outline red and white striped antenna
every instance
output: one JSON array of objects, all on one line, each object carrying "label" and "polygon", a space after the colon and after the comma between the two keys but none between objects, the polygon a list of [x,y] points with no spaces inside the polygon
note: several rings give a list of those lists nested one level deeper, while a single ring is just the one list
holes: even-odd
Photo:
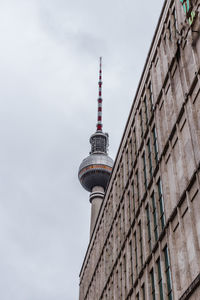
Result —
[{"label": "red and white striped antenna", "polygon": [[102,122],[102,100],[103,102],[102,97],[102,57],[100,57],[100,64],[99,75],[99,79],[98,84],[99,88],[98,105],[97,123],[97,131],[101,131],[102,133],[102,125],[103,127]]}]

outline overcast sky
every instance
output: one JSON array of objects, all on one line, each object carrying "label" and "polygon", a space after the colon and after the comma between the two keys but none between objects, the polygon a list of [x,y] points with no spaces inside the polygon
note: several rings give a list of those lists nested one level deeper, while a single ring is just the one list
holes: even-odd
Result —
[{"label": "overcast sky", "polygon": [[89,194],[81,187],[77,177],[78,168],[83,158],[87,156],[89,151],[89,138],[96,128],[98,80],[98,58],[103,55],[103,128],[110,135],[110,157],[115,157],[131,105],[140,77],[163,3],[163,1],[103,0],[0,0],[0,7],[0,180],[0,300],[77,300],[78,296],[79,273],[87,247],[89,238],[90,211]]}]

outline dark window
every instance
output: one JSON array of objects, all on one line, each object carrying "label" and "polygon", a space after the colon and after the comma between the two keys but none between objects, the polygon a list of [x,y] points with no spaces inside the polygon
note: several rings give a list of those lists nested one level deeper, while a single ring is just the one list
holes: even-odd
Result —
[{"label": "dark window", "polygon": [[135,246],[134,244],[135,248],[135,266],[136,274],[138,274],[138,263],[137,248],[137,240],[136,231],[134,234],[134,242]]},{"label": "dark window", "polygon": [[134,161],[133,154],[132,143],[132,139],[130,139],[129,144],[129,146],[130,156],[129,156],[131,160],[131,164],[132,166]]},{"label": "dark window", "polygon": [[159,240],[158,239],[158,227],[157,214],[157,210],[155,197],[155,193],[153,192],[151,197],[152,201],[153,216],[154,226],[154,233],[155,241]]},{"label": "dark window", "polygon": [[146,210],[147,224],[148,238],[149,251],[151,252],[151,226],[150,217],[149,204],[147,204]]},{"label": "dark window", "polygon": [[137,191],[138,203],[139,201],[140,196],[139,185],[139,178],[138,171],[136,171],[136,185]]},{"label": "dark window", "polygon": [[164,300],[163,288],[162,275],[161,268],[160,257],[157,261],[157,265],[158,277],[158,284],[159,288],[160,300]]},{"label": "dark window", "polygon": [[121,181],[122,189],[124,189],[124,166],[125,165],[121,164],[121,170],[120,168],[121,176]]},{"label": "dark window", "polygon": [[167,245],[164,250],[165,262],[165,271],[167,282],[168,298],[169,300],[173,300],[172,287],[172,282],[171,277],[170,266],[169,255]]},{"label": "dark window", "polygon": [[152,165],[151,150],[150,139],[149,139],[147,144],[148,152],[149,167],[150,179],[152,176]]},{"label": "dark window", "polygon": [[157,135],[155,125],[152,132],[153,134],[153,139],[154,149],[154,153],[156,164],[158,163],[158,148]]},{"label": "dark window", "polygon": [[153,268],[150,273],[151,279],[151,288],[152,300],[156,300],[155,291],[155,284],[154,277],[154,273]]},{"label": "dark window", "polygon": [[175,30],[178,31],[177,19],[176,12],[175,7],[172,13],[174,21]]},{"label": "dark window", "polygon": [[119,172],[118,174],[118,196],[120,199],[121,195],[121,177]]},{"label": "dark window", "polygon": [[147,176],[146,167],[145,152],[144,152],[142,156],[143,162],[143,168],[144,180],[144,184],[146,190],[147,188]]},{"label": "dark window", "polygon": [[126,293],[126,289],[127,285],[126,278],[127,278],[126,273],[126,257],[124,254],[123,259],[123,264],[124,274],[125,288],[125,295]]},{"label": "dark window", "polygon": [[122,234],[124,240],[125,237],[125,210],[123,205],[122,207],[122,216],[121,220]]},{"label": "dark window", "polygon": [[154,106],[153,103],[154,103],[153,94],[152,85],[151,80],[148,87],[149,91],[149,95],[150,99],[148,100],[150,100],[151,110],[152,111]]},{"label": "dark window", "polygon": [[134,152],[135,158],[137,154],[137,146],[136,135],[136,131],[134,128],[133,133],[133,140]]},{"label": "dark window", "polygon": [[123,279],[122,272],[123,274],[122,266],[122,262],[120,265],[120,288],[121,294],[120,292],[121,296],[121,300],[122,298],[122,277]]},{"label": "dark window", "polygon": [[129,155],[128,150],[127,148],[126,155],[126,172],[127,178],[128,180],[129,172]]},{"label": "dark window", "polygon": [[133,196],[133,200],[132,198],[133,202],[133,214],[135,218],[135,199],[134,186],[134,181],[132,181],[132,186]]},{"label": "dark window", "polygon": [[171,27],[171,22],[169,21],[167,28],[169,36],[169,40],[172,40],[172,36]]},{"label": "dark window", "polygon": [[147,188],[147,171],[146,164],[145,155],[145,151],[142,156],[143,163],[143,167],[144,181],[144,186],[146,190]]},{"label": "dark window", "polygon": [[118,224],[119,228],[119,244],[121,247],[122,237],[122,231],[121,224],[121,220],[122,218],[120,213],[119,215],[119,220]]},{"label": "dark window", "polygon": [[119,287],[119,274],[117,269],[116,275],[117,289],[118,291]]},{"label": "dark window", "polygon": [[143,126],[143,122],[142,111],[141,109],[139,113],[140,119],[140,123],[141,133],[141,137],[143,137],[144,131]]},{"label": "dark window", "polygon": [[157,184],[158,190],[159,199],[160,215],[161,225],[162,229],[164,228],[165,224],[164,208],[163,195],[162,191],[162,187],[161,180],[159,179]]},{"label": "dark window", "polygon": [[129,225],[131,221],[131,204],[130,193],[129,191],[127,196],[128,198],[128,215]]},{"label": "dark window", "polygon": [[145,285],[143,284],[142,286],[142,290],[143,300],[145,300]]},{"label": "dark window", "polygon": [[130,244],[130,253],[131,267],[131,282],[133,285],[134,279],[134,272],[133,257],[132,253],[133,249],[132,246],[132,242],[131,240],[129,246]]},{"label": "dark window", "polygon": [[141,266],[143,266],[143,245],[142,238],[142,234],[141,221],[139,224],[139,237],[140,251],[140,258]]},{"label": "dark window", "polygon": [[147,100],[146,95],[144,99],[145,115],[146,121],[146,126],[148,123],[148,113]]}]

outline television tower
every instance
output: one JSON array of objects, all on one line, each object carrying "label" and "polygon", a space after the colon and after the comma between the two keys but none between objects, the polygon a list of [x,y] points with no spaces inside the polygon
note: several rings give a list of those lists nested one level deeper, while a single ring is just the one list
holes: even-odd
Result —
[{"label": "television tower", "polygon": [[98,83],[99,89],[98,100],[97,127],[96,131],[90,138],[91,150],[88,157],[83,160],[79,168],[78,176],[81,184],[86,190],[90,192],[91,213],[90,234],[91,238],[96,221],[99,211],[102,202],[112,169],[113,164],[113,160],[107,155],[109,142],[108,134],[102,132],[102,69],[102,59],[100,56],[99,82]]}]

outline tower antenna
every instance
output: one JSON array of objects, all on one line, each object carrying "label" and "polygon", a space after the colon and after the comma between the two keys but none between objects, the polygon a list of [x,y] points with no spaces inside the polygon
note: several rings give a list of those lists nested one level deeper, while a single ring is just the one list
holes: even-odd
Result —
[{"label": "tower antenna", "polygon": [[102,103],[103,99],[102,101],[102,57],[100,57],[100,61],[99,76],[98,86],[99,86],[98,104],[97,123],[97,131],[102,131]]}]

